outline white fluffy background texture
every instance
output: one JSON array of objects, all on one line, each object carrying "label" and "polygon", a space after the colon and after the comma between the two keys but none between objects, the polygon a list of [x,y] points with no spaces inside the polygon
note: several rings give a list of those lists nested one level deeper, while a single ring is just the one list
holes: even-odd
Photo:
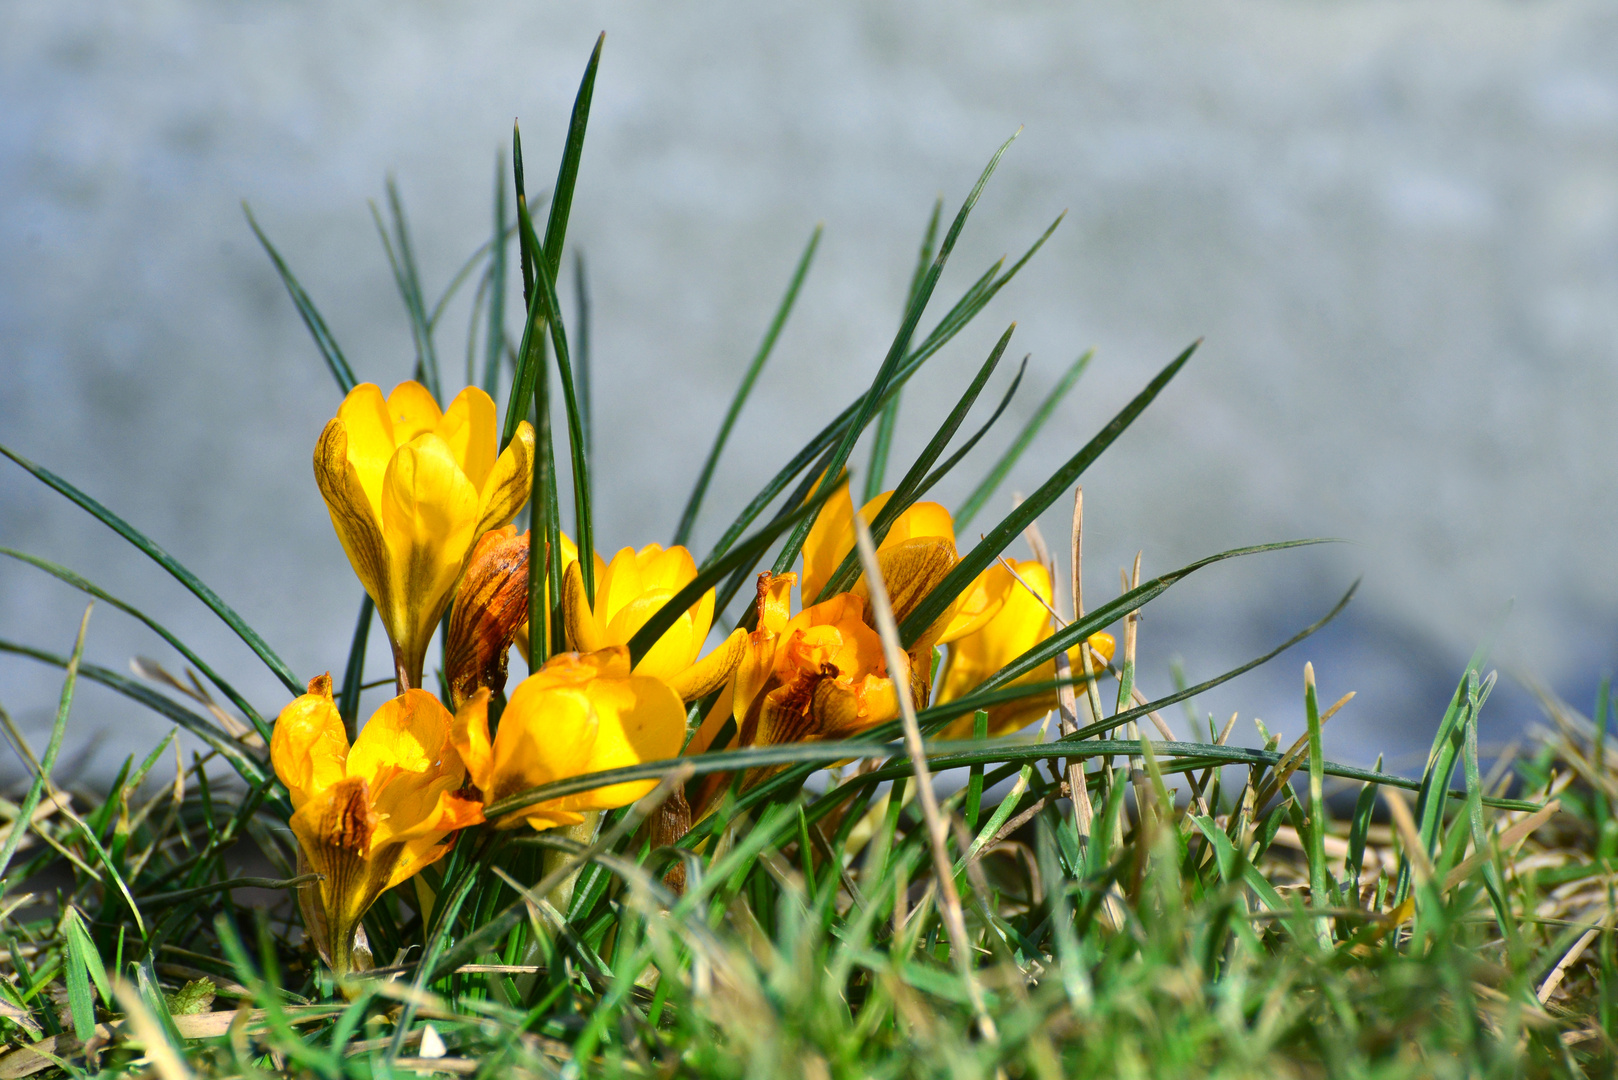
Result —
[{"label": "white fluffy background texture", "polygon": [[[954,210],[996,144],[1024,125],[963,238],[924,329],[994,257],[1018,253],[1064,208],[1069,218],[1045,249],[905,399],[896,468],[920,446],[1007,322],[1019,321],[1010,354],[1033,358],[1010,424],[1020,424],[1066,364],[1092,344],[1098,359],[1008,485],[1028,492],[1190,340],[1208,344],[1148,414],[1087,476],[1091,597],[1113,594],[1118,567],[1142,547],[1148,576],[1222,547],[1302,535],[1340,535],[1355,544],[1213,568],[1153,606],[1142,629],[1143,685],[1164,692],[1171,654],[1198,680],[1261,650],[1320,614],[1357,574],[1366,580],[1343,627],[1203,702],[1301,732],[1300,663],[1313,658],[1326,696],[1362,691],[1329,733],[1337,757],[1422,748],[1466,655],[1516,598],[1496,655],[1586,701],[1618,627],[1618,423],[1618,12],[1601,2],[857,3],[371,3],[20,0],[0,7],[0,441],[75,480],[173,552],[255,624],[301,676],[342,667],[359,594],[311,481],[309,450],[337,401],[333,385],[239,210],[246,198],[319,305],[361,377],[390,386],[411,368],[408,329],[364,202],[398,176],[430,293],[487,234],[494,157],[522,118],[532,192],[550,186],[573,94],[597,30],[608,34],[569,241],[587,252],[595,300],[598,533],[605,548],[667,539],[722,411],[813,224],[827,225],[819,261],[717,477],[698,553],[775,467],[868,382],[894,331],[919,232],[936,193]],[[272,716],[288,695],[183,589],[93,521],[7,463],[0,470],[0,543],[56,558],[153,613],[219,663]],[[0,567],[0,637],[66,653],[83,602],[51,579],[9,561]],[[75,708],[66,765],[91,777],[150,744],[164,726],[105,690],[87,687]],[[60,676],[28,661],[0,656],[0,701],[42,748]],[[123,671],[130,655],[177,658],[126,617],[104,608],[93,618],[88,657]],[[448,318],[438,343],[452,379],[464,356],[465,305]],[[940,497],[952,506],[1004,442],[1001,436]],[[1490,716],[1499,737],[1531,715],[1519,696]],[[1045,522],[1053,540],[1065,531],[1066,500]]]}]

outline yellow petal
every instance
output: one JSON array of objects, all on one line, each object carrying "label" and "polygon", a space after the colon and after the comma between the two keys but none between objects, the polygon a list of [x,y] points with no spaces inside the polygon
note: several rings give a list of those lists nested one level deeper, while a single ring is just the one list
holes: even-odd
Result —
[{"label": "yellow petal", "polygon": [[372,838],[377,822],[365,780],[350,777],[327,789],[294,813],[289,823],[310,869],[322,876],[318,886],[326,940],[316,943],[338,974],[345,974],[352,968],[355,933],[362,915],[386,887],[403,845],[387,845],[383,852],[372,852]]},{"label": "yellow petal", "polygon": [[330,673],[310,681],[308,693],[294,700],[279,714],[272,733],[271,758],[277,775],[287,787],[295,811],[299,810],[310,798],[340,781],[345,776],[345,763],[350,751],[344,725],[332,698]]},{"label": "yellow petal", "polygon": [[[958,560],[953,542],[940,537],[924,537],[905,540],[877,551],[877,560],[888,594],[895,621],[901,623],[949,572]],[[867,585],[862,577],[852,591],[854,595],[869,597]]]},{"label": "yellow petal", "polygon": [[[360,732],[347,759],[347,776],[366,779],[375,789],[387,783],[390,789],[402,788],[394,780],[397,773],[428,775],[459,774],[462,770],[459,758],[449,742],[453,719],[434,695],[423,690],[411,689],[380,706]],[[421,807],[412,817],[425,817],[426,809]]]},{"label": "yellow petal", "polygon": [[388,397],[387,406],[392,425],[395,447],[402,446],[420,435],[436,430],[442,415],[436,401],[428,390],[419,382],[408,381],[398,384]]},{"label": "yellow petal", "polygon": [[724,685],[736,669],[747,648],[749,634],[738,627],[720,645],[699,661],[669,680],[669,685],[682,700],[689,702],[705,697]]},{"label": "yellow petal", "polygon": [[[976,632],[993,619],[1014,589],[1021,589],[1004,564],[998,561],[977,576],[951,606],[946,623],[940,634],[938,643],[946,645]],[[1029,565],[1039,565],[1031,561]]]},{"label": "yellow petal", "polygon": [[845,481],[821,508],[803,546],[804,572],[802,580],[801,602],[805,607],[813,605],[818,599],[822,589],[853,545],[853,507],[848,485]]},{"label": "yellow petal", "polygon": [[758,628],[768,630],[775,634],[781,633],[790,617],[790,591],[797,581],[797,575],[793,573],[779,575],[759,574],[757,593]]},{"label": "yellow petal", "polygon": [[484,820],[481,803],[461,796],[454,788],[459,786],[459,780],[446,778],[434,786],[432,809],[425,819],[404,836],[402,852],[390,875],[387,887],[391,888],[407,880],[448,853],[450,846],[447,842],[449,835],[460,829],[480,823]]},{"label": "yellow petal", "polygon": [[597,614],[599,624],[604,630],[616,613],[643,592],[641,568],[635,549],[626,546],[617,552],[596,577],[593,609]]},{"label": "yellow petal", "polygon": [[[600,726],[584,772],[597,772],[678,756],[685,734],[685,710],[678,696],[662,680],[638,675],[627,678],[600,678],[589,684],[588,694]],[[629,804],[654,789],[657,781],[649,780],[610,785],[562,801],[567,808],[613,808]]]},{"label": "yellow petal", "polygon": [[316,481],[343,549],[362,584],[380,608],[387,604],[389,560],[380,527],[380,481],[376,503],[367,496],[358,468],[349,460],[352,449],[346,422],[340,416],[328,422],[317,442],[313,461]]},{"label": "yellow petal", "polygon": [[387,402],[376,385],[365,383],[358,385],[345,396],[335,419],[341,421],[347,432],[347,460],[354,466],[362,489],[373,513],[379,513],[383,478],[387,464],[397,445]]},{"label": "yellow petal", "polygon": [[581,652],[595,652],[608,644],[600,630],[590,606],[584,585],[582,572],[576,560],[566,568],[564,575],[563,606],[564,625],[568,640],[575,650]]},{"label": "yellow petal", "polygon": [[496,459],[497,441],[495,404],[482,388],[468,386],[459,393],[434,429],[451,449],[468,479],[479,492],[483,491]]},{"label": "yellow petal", "polygon": [[[495,802],[537,786],[586,772],[599,725],[589,698],[581,688],[547,685],[536,676],[529,676],[513,691],[494,739],[491,772],[484,794],[486,802]],[[499,822],[502,827],[512,827],[527,810]]]},{"label": "yellow petal", "polygon": [[473,784],[483,792],[486,798],[492,778],[493,756],[488,726],[487,711],[490,695],[488,689],[481,689],[464,702],[457,711],[451,733],[451,740],[468,773]]},{"label": "yellow petal", "polygon": [[534,434],[530,424],[524,420],[519,425],[515,436],[496,460],[486,479],[478,489],[480,511],[473,532],[474,537],[510,522],[529,498],[533,472]]},{"label": "yellow petal", "polygon": [[426,648],[458,579],[473,542],[478,497],[443,440],[429,432],[400,447],[388,467],[383,494],[382,533],[387,542],[390,559],[390,592],[376,599],[391,638],[413,673],[419,673]]}]

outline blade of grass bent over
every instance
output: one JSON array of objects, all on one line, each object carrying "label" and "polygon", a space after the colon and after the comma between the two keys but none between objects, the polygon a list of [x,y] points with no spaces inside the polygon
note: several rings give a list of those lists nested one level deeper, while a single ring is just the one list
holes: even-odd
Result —
[{"label": "blade of grass bent over", "polygon": [[1058,405],[1086,369],[1094,354],[1094,349],[1090,349],[1079,356],[1043,401],[1013,442],[984,479],[971,493],[956,512],[953,519],[958,532],[964,529],[993,495]]},{"label": "blade of grass bent over", "polygon": [[350,366],[312,301],[291,272],[278,252],[257,223],[247,203],[243,201],[243,210],[251,228],[275,266],[283,284],[315,342],[340,389],[345,395],[358,384]]},{"label": "blade of grass bent over", "polygon": [[294,695],[303,693],[305,687],[253,629],[205,584],[163,549],[106,507],[51,471],[0,445],[0,453],[8,457],[44,483],[69,499],[113,530],[167,571],[185,586],[229,626],[270,669]]},{"label": "blade of grass bent over", "polygon": [[682,514],[672,542],[677,545],[687,545],[715,468],[733,427],[791,312],[814,257],[823,232],[823,225],[816,225],[794,271],[793,275],[761,342],[748,366],[731,402]]},{"label": "blade of grass bent over", "polygon": [[20,806],[13,825],[0,849],[0,880],[4,879],[5,872],[17,848],[28,831],[34,811],[38,806],[61,748],[77,682],[90,616],[94,606],[93,602],[85,608],[71,656],[68,661],[57,713],[45,753],[39,764],[39,768]]},{"label": "blade of grass bent over", "polygon": [[[822,490],[829,490],[839,483],[839,475],[861,433],[885,397],[896,371],[906,357],[917,325],[966,221],[1004,153],[1020,133],[1020,128],[993,155],[962,205],[944,238],[937,255],[912,299],[900,329],[853,417],[842,433],[822,472],[819,485]],[[788,537],[776,559],[774,573],[783,573],[794,563],[813,524],[807,520],[798,525]]]},{"label": "blade of grass bent over", "polygon": [[1059,469],[1032,495],[1009,514],[977,545],[963,558],[910,614],[901,627],[902,638],[907,647],[913,644],[940,616],[973,579],[990,565],[1006,547],[1088,468],[1136,419],[1183,367],[1200,344],[1200,340],[1191,345],[1166,367],[1088,443]]}]

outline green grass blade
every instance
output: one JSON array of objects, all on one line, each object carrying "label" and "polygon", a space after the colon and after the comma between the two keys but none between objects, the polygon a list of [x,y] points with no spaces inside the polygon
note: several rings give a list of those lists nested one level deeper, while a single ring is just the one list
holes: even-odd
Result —
[{"label": "green grass blade", "polygon": [[[85,950],[81,941],[72,931],[70,920],[76,918],[77,913],[70,907],[64,917],[64,980],[66,985],[69,1011],[76,1037],[82,1042],[89,1042],[96,1028],[95,1011]],[[95,951],[93,947],[87,951],[93,955]]]},{"label": "green grass blade", "polygon": [[[870,501],[882,493],[887,461],[900,405],[900,394],[897,389],[881,408],[873,437],[870,460],[862,503]],[[906,311],[913,302],[925,278],[927,269],[935,257],[935,246],[944,203],[940,196],[934,203],[919,251],[905,303]]]},{"label": "green grass blade", "polygon": [[[554,277],[547,260],[535,260],[535,299],[541,318],[548,328],[555,353],[568,432],[575,508],[575,529],[579,563],[587,596],[594,600],[594,558],[591,480],[583,430],[583,422],[577,395],[567,338],[554,285]],[[531,247],[536,244],[530,217],[523,209],[519,215],[519,226],[527,234]],[[539,378],[548,378],[548,372]]]},{"label": "green grass blade", "polygon": [[64,914],[65,937],[69,944],[80,953],[86,974],[104,1003],[110,1005],[112,998],[111,984],[101,957],[78,910],[69,904]]},{"label": "green grass blade", "polygon": [[463,263],[452,277],[432,309],[426,318],[426,324],[429,331],[435,331],[449,303],[470,278],[478,263],[488,256],[496,241],[492,239],[481,243]]},{"label": "green grass blade", "polygon": [[599,36],[588,63],[575,99],[544,238],[543,250],[548,272],[553,281],[559,272],[565,239],[586,132],[595,81],[605,37],[604,31]]},{"label": "green grass blade", "polygon": [[339,711],[351,744],[357,736],[359,700],[364,680],[364,668],[369,632],[374,616],[375,604],[367,592],[363,597],[352,640],[339,697]]},{"label": "green grass blade", "polygon": [[14,824],[0,849],[0,879],[2,879],[19,844],[29,830],[28,826],[43,794],[60,751],[78,679],[90,615],[93,609],[93,601],[84,612],[71,656],[65,663],[66,674],[59,702],[59,706],[45,754],[14,819]]},{"label": "green grass blade", "polygon": [[895,392],[880,410],[873,433],[868,470],[866,474],[862,503],[867,503],[881,494],[901,402],[901,393]]},{"label": "green grass blade", "polygon": [[345,395],[355,387],[357,381],[349,364],[314,304],[256,221],[247,203],[243,202],[243,210],[252,230],[275,266],[282,282],[341,390]]},{"label": "green grass blade", "polygon": [[[1308,739],[1308,828],[1306,837],[1310,887],[1310,906],[1320,908],[1335,906],[1335,890],[1331,885],[1325,846],[1327,822],[1324,794],[1324,762],[1321,719],[1316,686],[1312,666],[1306,665],[1305,704]],[[1332,940],[1328,922],[1321,919],[1317,924],[1317,935],[1323,947],[1329,948]]]},{"label": "green grass blade", "polygon": [[964,501],[953,516],[957,531],[963,530],[993,495],[1058,405],[1085,370],[1094,354],[1093,348],[1078,357],[1043,401],[1013,442],[984,479]]},{"label": "green grass blade", "polygon": [[66,497],[106,525],[176,578],[234,631],[294,695],[303,694],[305,687],[259,635],[247,625],[235,611],[207,586],[163,549],[103,505],[51,471],[0,445],[0,452],[50,487]]},{"label": "green grass blade", "polygon": [[392,238],[375,203],[370,203],[370,209],[409,319],[416,353],[415,377],[424,384],[435,399],[443,405],[443,396],[437,361],[414,253],[402,204],[395,180],[390,176],[385,185],[394,230]]},{"label": "green grass blade", "polygon": [[[531,788],[485,806],[485,813],[490,821],[546,801],[621,783],[658,779],[680,770],[689,770],[692,776],[792,765],[811,772],[837,760],[893,760],[888,764],[850,780],[825,795],[912,774],[913,766],[899,743],[861,736],[853,739],[718,751],[687,757],[664,759],[561,779]],[[1061,759],[1103,759],[1141,754],[1142,739],[1099,739],[1074,742],[1034,742],[993,739],[980,743],[966,740],[926,744],[926,756],[932,771]],[[1221,765],[1277,765],[1284,753],[1218,744],[1149,740],[1149,746],[1164,772],[1184,773]],[[1419,781],[1329,761],[1322,764],[1324,774],[1417,791]],[[740,814],[764,801],[782,797],[782,789],[793,777],[783,773],[749,790],[731,809]],[[1484,804],[1513,809],[1538,809],[1537,804],[1519,800],[1489,799]],[[1454,798],[1465,799],[1465,792],[1455,792]]]},{"label": "green grass blade", "polygon": [[[829,490],[841,483],[840,474],[856,441],[884,399],[898,369],[908,353],[914,333],[964,225],[1004,153],[1020,132],[1007,139],[990,159],[950,226],[934,260],[912,299],[902,324],[851,422],[842,433],[820,478],[820,489]],[[812,520],[805,520],[798,525],[788,537],[777,557],[773,572],[782,574],[794,563],[813,524]]]},{"label": "green grass blade", "polygon": [[578,373],[578,388],[584,432],[586,458],[593,458],[592,354],[591,345],[591,326],[592,306],[583,252],[575,251],[574,263],[575,337],[577,341]]},{"label": "green grass blade", "polygon": [[491,250],[489,287],[488,318],[482,387],[493,399],[497,395],[502,357],[505,346],[505,310],[507,255],[506,197],[504,183],[504,157],[497,154],[494,199],[494,220],[493,235],[496,239]]},{"label": "green grass blade", "polygon": [[239,693],[204,661],[167,629],[140,610],[112,595],[71,570],[27,553],[7,548],[0,548],[0,554],[28,563],[89,595],[105,602],[137,619],[160,636],[218,689],[248,719],[267,743],[271,732],[268,723]]},{"label": "green grass blade", "polygon": [[[905,361],[894,375],[889,393],[894,395],[933,356],[952,340],[1045,243],[1063,219],[1060,215],[1010,269],[1000,274],[1003,259],[996,263],[968,289],[924,341]],[[866,400],[863,394],[840,412],[761,489],[726,530],[704,561],[709,562],[721,556],[798,475],[827,453]],[[800,499],[789,500],[789,508]],[[879,405],[886,406],[886,398]]]},{"label": "green grass blade", "polygon": [[817,225],[798,261],[785,294],[782,298],[759,346],[748,366],[732,400],[679,521],[673,541],[677,545],[687,545],[713,474],[733,427],[792,310],[817,250],[823,231],[823,225]]},{"label": "green grass blade", "polygon": [[985,570],[1016,537],[1078,479],[1081,474],[1127,429],[1181,369],[1198,347],[1200,342],[1195,342],[1166,367],[1088,443],[1051,476],[1038,490],[1009,514],[977,545],[972,549],[907,617],[900,628],[903,643],[908,648],[936,621],[976,576]]},{"label": "green grass blade", "polygon": [[695,578],[666,602],[636,633],[628,644],[632,662],[636,664],[657,641],[705,592],[739,567],[754,563],[785,530],[811,518],[831,495],[833,491],[822,491],[789,515],[776,519],[733,548],[722,558],[710,566],[702,567]]},{"label": "green grass blade", "polygon": [[[1067,651],[1089,636],[1132,611],[1139,609],[1182,579],[1210,565],[1237,557],[1333,542],[1328,539],[1304,539],[1232,549],[1211,555],[1143,583],[1069,624],[1005,665],[979,686],[979,692],[1001,688],[1034,670],[1059,652]],[[1357,587],[1357,581],[1327,617],[1287,643],[1283,649],[1312,632],[1343,609]],[[1197,688],[1190,688],[1179,695],[1171,695],[1172,700],[1182,700],[1193,695]]]},{"label": "green grass blade", "polygon": [[[195,735],[224,757],[249,784],[263,781],[268,775],[263,765],[245,751],[234,739],[207,720],[139,682],[121,674],[95,665],[80,663],[74,670],[77,675],[106,686],[163,716]],[[23,656],[67,670],[73,659],[5,640],[0,639],[0,652]]]},{"label": "green grass blade", "polygon": [[938,481],[951,472],[991,429],[1003,414],[1015,395],[1027,370],[1028,357],[1025,356],[1001,400],[986,422],[960,447],[948,458],[921,481],[913,494],[912,501],[921,499]]},{"label": "green grass blade", "polygon": [[[1015,328],[1013,323],[1003,334],[950,413],[935,433],[871,524],[872,541],[880,545],[896,519],[915,502],[920,489],[934,463],[951,441],[1005,352]],[[850,589],[859,575],[858,554],[852,549],[813,601],[820,602],[835,594]]]}]

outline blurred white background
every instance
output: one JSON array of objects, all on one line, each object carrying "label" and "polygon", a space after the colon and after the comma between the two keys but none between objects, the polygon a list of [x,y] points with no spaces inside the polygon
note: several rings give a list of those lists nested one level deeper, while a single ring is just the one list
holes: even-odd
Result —
[{"label": "blurred white background", "polygon": [[[799,444],[867,384],[893,335],[922,225],[937,193],[952,212],[997,144],[1024,125],[966,231],[924,328],[997,256],[1020,253],[1062,209],[1069,215],[1049,244],[904,399],[896,469],[920,446],[1008,322],[1032,366],[1007,424],[939,495],[953,507],[1076,354],[1094,344],[1098,357],[1001,494],[1032,489],[1190,340],[1208,343],[1141,422],[1087,475],[1088,591],[1101,597],[1139,548],[1149,576],[1223,547],[1298,536],[1338,535],[1354,543],[1211,567],[1149,608],[1141,635],[1143,687],[1164,693],[1175,655],[1195,682],[1264,650],[1323,613],[1356,575],[1365,581],[1349,613],[1318,638],[1201,701],[1203,708],[1301,731],[1301,663],[1313,659],[1325,698],[1361,691],[1327,732],[1334,757],[1414,766],[1467,655],[1515,601],[1494,655],[1505,670],[1535,674],[1586,709],[1618,628],[1618,428],[1618,10],[1603,2],[970,3],[375,3],[20,0],[0,6],[0,441],[72,479],[176,554],[254,624],[302,677],[343,665],[359,594],[311,479],[310,448],[339,397],[240,209],[245,198],[309,290],[362,378],[392,386],[412,365],[409,331],[366,206],[393,173],[403,190],[430,294],[488,234],[495,156],[521,117],[532,192],[550,186],[573,94],[597,31],[608,34],[568,241],[588,257],[594,296],[598,529],[605,548],[668,539],[725,404],[816,221],[827,227],[818,262],[720,469],[697,552]],[[161,570],[14,466],[0,461],[0,543],[55,558],[149,611],[198,647],[272,715],[287,697],[240,643]],[[73,712],[65,775],[103,776],[165,727],[106,690],[86,685]],[[0,638],[67,653],[83,599],[44,575],[8,560],[0,568]],[[0,655],[0,701],[41,748],[59,692],[59,671]],[[121,671],[136,653],[179,666],[170,649],[105,605],[92,619],[88,658]],[[1503,691],[1487,712],[1486,734],[1506,739],[1535,714],[1526,694]],[[449,372],[464,362],[464,304],[438,339]],[[1046,534],[1065,534],[1065,499]]]}]

